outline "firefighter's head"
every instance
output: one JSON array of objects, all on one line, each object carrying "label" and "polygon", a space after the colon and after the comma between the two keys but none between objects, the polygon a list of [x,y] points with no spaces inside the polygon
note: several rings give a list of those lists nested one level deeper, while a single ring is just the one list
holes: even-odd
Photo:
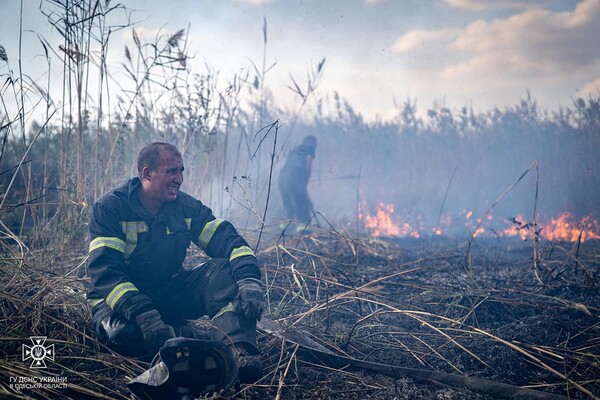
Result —
[{"label": "firefighter's head", "polygon": [[310,146],[314,148],[318,147],[317,146],[317,140],[315,136],[311,135],[306,135],[308,136],[305,136],[302,142],[302,144]]},{"label": "firefighter's head", "polygon": [[155,142],[144,147],[139,153],[137,162],[138,174],[142,184],[140,196],[143,205],[152,212],[157,212],[163,204],[175,200],[180,187],[183,181],[183,173],[184,169],[182,157],[177,148],[171,144],[159,142]]}]

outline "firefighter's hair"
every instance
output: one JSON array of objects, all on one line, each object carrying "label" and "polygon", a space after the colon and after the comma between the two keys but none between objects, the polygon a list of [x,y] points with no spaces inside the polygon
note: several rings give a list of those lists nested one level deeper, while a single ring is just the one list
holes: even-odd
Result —
[{"label": "firefighter's hair", "polygon": [[138,176],[142,179],[142,172],[144,167],[148,167],[150,170],[155,171],[157,170],[160,164],[160,156],[162,151],[166,151],[171,152],[181,157],[179,150],[173,145],[168,143],[160,142],[153,142],[143,147],[140,151],[138,155],[137,162]]},{"label": "firefighter's hair", "polygon": [[317,140],[315,136],[311,135],[306,135],[308,136],[305,136],[302,142],[304,144],[308,145],[313,146],[313,147],[317,145]]}]

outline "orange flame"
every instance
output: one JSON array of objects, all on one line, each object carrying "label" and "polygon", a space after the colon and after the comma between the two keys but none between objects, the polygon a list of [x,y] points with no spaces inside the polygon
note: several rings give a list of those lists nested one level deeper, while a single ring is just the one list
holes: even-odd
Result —
[{"label": "orange flame", "polygon": [[[600,224],[589,216],[583,217],[577,222],[571,213],[567,212],[563,212],[556,217],[551,219],[550,223],[544,224],[539,224],[537,230],[540,236],[551,241],[561,241],[576,242],[580,240],[583,242],[594,239],[600,239]],[[518,236],[524,240],[532,237],[535,233],[531,224],[524,223],[525,219],[521,216],[518,216],[513,220],[517,221],[509,228],[506,229],[501,233],[505,236]]]},{"label": "orange flame", "polygon": [[435,227],[431,228],[434,234],[439,236],[444,234],[444,229],[447,228],[451,227],[453,220],[452,216],[448,213],[447,213],[440,216],[438,223]]},{"label": "orange flame", "polygon": [[370,231],[372,237],[389,236],[393,236],[404,237],[409,236],[415,238],[419,238],[420,234],[418,230],[413,228],[409,223],[400,221],[395,223],[392,217],[394,213],[394,205],[380,202],[374,215],[372,215],[367,211],[363,212],[359,209],[359,218],[363,220],[364,227]]},{"label": "orange flame", "polygon": [[[531,237],[534,233],[528,229],[522,228],[525,224],[521,221],[525,221],[524,217],[520,215],[514,218],[514,221],[510,227],[503,230],[501,235],[510,237],[519,236],[522,240],[526,240]],[[509,220],[505,222],[510,223]]]},{"label": "orange flame", "polygon": [[486,232],[485,228],[481,227],[480,227],[476,229],[474,233],[473,231],[472,237],[476,237],[481,235]]},{"label": "orange flame", "polygon": [[372,237],[387,236],[398,236],[400,233],[400,228],[392,221],[391,216],[394,211],[394,206],[391,204],[379,203],[375,215],[371,215],[367,213],[364,217],[364,226],[371,231]]},{"label": "orange flame", "polygon": [[568,212],[564,212],[557,217],[551,219],[551,223],[543,227],[540,234],[549,240],[560,240],[574,242],[580,240],[583,242],[592,239],[600,239],[599,231],[600,232],[598,221],[588,216],[584,217],[578,222],[573,220],[573,216]]},{"label": "orange flame", "polygon": [[[486,228],[480,225],[482,221],[482,218],[470,219],[473,215],[473,210],[468,211],[464,210],[460,213],[464,215],[466,221],[464,225],[472,232],[473,230],[472,237],[482,236],[481,235],[487,232]],[[490,222],[493,218],[491,214],[488,214],[485,219]]]},{"label": "orange flame", "polygon": [[[491,213],[482,218],[475,218],[473,211],[463,210],[460,214],[465,222],[460,222],[460,218],[454,220],[454,223],[463,224],[471,232],[473,237],[492,234],[498,237],[518,237],[523,240],[538,240],[542,238],[551,241],[584,242],[590,240],[600,240],[600,223],[589,215],[577,221],[570,212],[563,212],[546,224],[539,222],[529,222],[520,215],[504,223],[512,225],[506,228],[497,229],[492,225],[494,219]],[[423,232],[432,231],[434,235],[442,235],[453,227],[453,217],[449,214],[442,215],[435,227],[425,227],[420,214],[409,213],[405,210],[398,215],[393,204],[380,202],[377,206],[374,214],[369,213],[367,202],[363,200],[359,208],[359,218],[372,237],[392,236],[420,238]],[[416,225],[411,225],[408,220],[415,221]]]}]

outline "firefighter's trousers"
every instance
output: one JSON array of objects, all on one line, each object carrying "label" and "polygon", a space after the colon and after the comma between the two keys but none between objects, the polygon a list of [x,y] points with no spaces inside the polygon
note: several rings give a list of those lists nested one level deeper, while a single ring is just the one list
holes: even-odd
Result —
[{"label": "firefighter's trousers", "polygon": [[307,190],[308,180],[305,174],[294,173],[286,171],[282,171],[279,178],[278,183],[283,205],[287,219],[292,219],[304,223],[308,223],[313,205]]},{"label": "firefighter's trousers", "polygon": [[[219,339],[233,345],[256,349],[256,320],[247,320],[244,316],[233,311],[233,304],[238,288],[232,276],[229,262],[225,259],[213,259],[191,270],[182,270],[168,281],[157,287],[145,287],[137,283],[138,289],[150,297],[165,323],[174,326],[179,335],[185,336],[186,320],[198,319],[206,315],[221,334]],[[116,351],[126,356],[137,356],[145,354],[142,333],[133,321],[129,321],[109,308],[104,301],[92,308],[92,321],[101,342]]]}]

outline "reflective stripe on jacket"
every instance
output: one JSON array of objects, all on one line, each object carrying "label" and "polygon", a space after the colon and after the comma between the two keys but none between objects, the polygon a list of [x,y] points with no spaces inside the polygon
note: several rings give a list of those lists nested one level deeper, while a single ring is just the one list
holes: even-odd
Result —
[{"label": "reflective stripe on jacket", "polygon": [[227,258],[231,264],[233,276],[236,281],[248,277],[260,279],[260,271],[255,256],[245,240],[239,235],[231,223],[215,217],[210,209],[191,196],[179,191],[176,201],[165,204],[157,215],[153,216],[144,209],[137,193],[141,184],[139,178],[133,178],[126,183],[104,195],[94,203],[89,225],[90,237],[88,268],[93,288],[87,296],[91,299],[103,299],[114,310],[129,319],[154,307],[150,298],[144,294],[169,279],[181,269],[189,245],[192,241],[209,256]]}]

